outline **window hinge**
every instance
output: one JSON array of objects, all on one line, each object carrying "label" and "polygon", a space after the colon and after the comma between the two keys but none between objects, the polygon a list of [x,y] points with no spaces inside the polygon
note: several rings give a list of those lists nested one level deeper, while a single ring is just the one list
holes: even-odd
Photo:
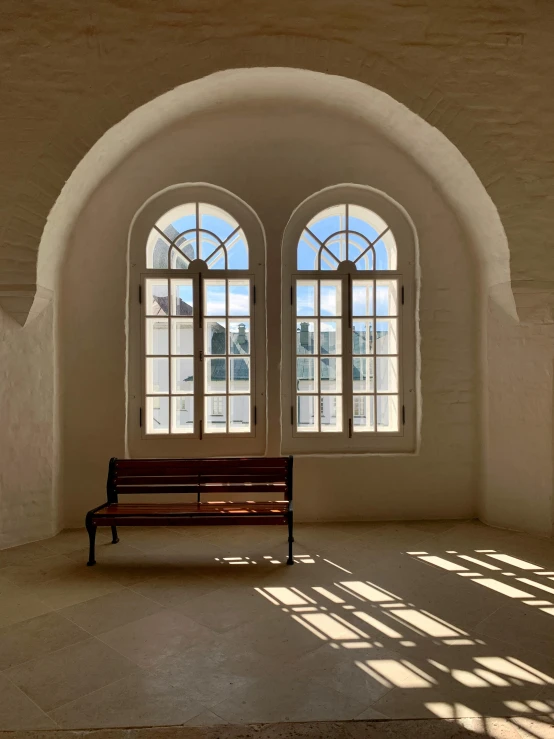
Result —
[{"label": "window hinge", "polygon": [[254,406],[254,425],[257,425],[257,406]]},{"label": "window hinge", "polygon": [[139,412],[139,426],[142,427],[142,407],[140,407]]},{"label": "window hinge", "polygon": [[405,425],[406,417],[405,411],[405,407],[403,404],[402,409],[402,424]]},{"label": "window hinge", "polygon": [[142,285],[139,285],[138,290],[139,304],[142,304]]},{"label": "window hinge", "polygon": [[291,425],[295,424],[294,423],[294,408],[295,407],[291,406],[291,416],[290,421],[291,419]]},{"label": "window hinge", "polygon": [[253,285],[253,303],[255,306],[256,302],[256,287],[257,286]]},{"label": "window hinge", "polygon": [[404,286],[402,286],[401,291],[401,304],[404,305],[405,299],[405,295]]},{"label": "window hinge", "polygon": [[293,304],[293,287],[291,284],[290,293],[290,302],[292,306]]}]

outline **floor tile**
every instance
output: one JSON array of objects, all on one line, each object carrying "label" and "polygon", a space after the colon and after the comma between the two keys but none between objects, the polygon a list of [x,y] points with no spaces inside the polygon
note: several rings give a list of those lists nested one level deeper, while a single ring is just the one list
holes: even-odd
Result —
[{"label": "floor tile", "polygon": [[544,614],[531,607],[527,609],[511,606],[503,606],[477,625],[476,632],[484,637],[491,636],[515,645],[523,647],[554,659],[554,615]]},{"label": "floor tile", "polygon": [[122,589],[60,610],[59,614],[76,624],[89,633],[95,635],[109,631],[158,612],[163,609],[163,606],[128,589]]},{"label": "floor tile", "polygon": [[121,726],[127,727],[183,724],[205,711],[203,706],[184,694],[180,686],[174,686],[153,672],[139,671],[134,674],[58,709],[49,714],[64,729],[78,729]]},{"label": "floor tile", "polygon": [[241,586],[233,586],[216,590],[194,599],[179,607],[179,611],[189,616],[198,622],[217,632],[222,632],[259,619],[270,617],[274,616],[274,607],[253,588]]},{"label": "floor tile", "polygon": [[50,550],[41,542],[34,542],[7,549],[0,550],[0,569],[12,565],[18,565],[27,562],[34,561],[49,556]]},{"label": "floor tile", "polygon": [[[56,536],[41,542],[41,545],[51,553],[56,554],[68,554],[77,550],[88,551],[89,540],[86,528],[80,529],[68,529],[61,532]],[[107,540],[110,536],[109,532],[100,528],[97,530],[96,541],[97,546]]]},{"label": "floor tile", "polygon": [[8,670],[4,674],[40,707],[47,712],[87,694],[136,671],[136,666],[103,643],[93,638]]},{"label": "floor tile", "polygon": [[345,694],[315,683],[311,680],[297,680],[292,670],[290,675],[284,675],[280,678],[260,680],[233,695],[213,708],[217,715],[232,723],[269,723],[279,721],[308,721],[312,720],[331,721],[352,719],[367,707]]},{"label": "floor tile", "polygon": [[103,573],[96,573],[90,568],[82,572],[74,573],[70,576],[61,577],[34,585],[27,585],[29,592],[53,609],[59,609],[89,600],[120,589],[121,584],[111,579]]},{"label": "floor tile", "polygon": [[288,661],[293,660],[321,646],[321,639],[316,635],[288,616],[284,618],[281,614],[276,617],[265,619],[241,626],[225,633],[224,638],[241,649],[253,649],[261,654]]},{"label": "floor tile", "polygon": [[57,613],[53,612],[0,629],[0,671],[58,650],[89,638],[89,634]]},{"label": "floor tile", "polygon": [[180,570],[176,569],[164,574],[161,570],[155,576],[130,586],[133,591],[158,603],[168,608],[175,608],[185,605],[194,599],[220,588],[221,581],[206,575],[196,572],[191,572],[186,569]]},{"label": "floor tile", "polygon": [[207,648],[215,636],[214,632],[197,623],[183,614],[169,610],[165,610],[105,633],[99,637],[103,642],[138,665],[145,668],[155,666],[168,657],[200,644]]},{"label": "floor tile", "polygon": [[2,577],[17,585],[24,587],[31,584],[45,582],[75,573],[78,565],[65,556],[49,554],[48,556],[15,565],[11,565],[0,570]]},{"label": "floor tile", "polygon": [[38,706],[4,676],[0,674],[0,731],[52,729],[56,728],[54,721],[47,716]]},{"label": "floor tile", "polygon": [[277,674],[283,669],[278,660],[261,655],[252,649],[244,649],[222,638],[216,638],[207,645],[193,647],[166,659],[157,666],[157,673],[173,685],[179,685],[184,693],[190,696],[212,710],[221,701],[254,684],[257,680]]},{"label": "floor tile", "polygon": [[[359,665],[366,658],[373,655],[374,649],[368,650],[334,650],[329,645],[325,645],[294,662],[294,674],[305,680],[311,678],[314,682],[348,695],[367,707],[391,690],[366,673]],[[387,652],[383,654],[384,650],[379,650],[381,658],[399,659],[397,654]]]},{"label": "floor tile", "polygon": [[52,610],[51,606],[26,590],[0,578],[0,628],[6,626],[30,619],[48,612]]}]

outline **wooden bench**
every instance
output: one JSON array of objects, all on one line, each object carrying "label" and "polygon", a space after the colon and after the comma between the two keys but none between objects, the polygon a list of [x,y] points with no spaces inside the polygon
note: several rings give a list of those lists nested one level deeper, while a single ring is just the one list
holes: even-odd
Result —
[{"label": "wooden bench", "polygon": [[[87,513],[86,523],[90,544],[88,567],[95,565],[95,539],[97,526],[111,526],[113,544],[119,542],[117,526],[174,526],[197,525],[256,525],[281,524],[288,525],[288,565],[292,565],[293,522],[292,481],[293,457],[280,458],[158,459],[110,459],[107,485],[107,502]],[[189,494],[195,496],[195,502],[157,503],[119,503],[119,495],[164,494],[168,493]],[[271,501],[255,501],[249,496],[261,493],[273,496]],[[233,494],[249,495],[248,502],[233,502]],[[219,501],[202,499],[215,494]]]}]

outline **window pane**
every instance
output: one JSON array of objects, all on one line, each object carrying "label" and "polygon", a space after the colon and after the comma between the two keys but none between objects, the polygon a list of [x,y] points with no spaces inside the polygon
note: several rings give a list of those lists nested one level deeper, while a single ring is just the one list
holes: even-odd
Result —
[{"label": "window pane", "polygon": [[313,354],[317,352],[317,339],[316,328],[317,322],[313,321],[297,321],[297,327],[296,331],[297,339],[297,355]]},{"label": "window pane", "polygon": [[333,392],[340,392],[342,388],[341,367],[341,358],[320,358],[320,375],[321,391],[322,393]]},{"label": "window pane", "polygon": [[228,263],[228,269],[248,269],[248,259],[249,259],[247,242],[243,231],[241,230],[226,242],[226,244]]},{"label": "window pane", "polygon": [[377,392],[390,392],[394,393],[398,391],[398,361],[396,357],[392,358],[386,357],[377,357],[376,362]]},{"label": "window pane", "polygon": [[192,355],[194,352],[193,323],[191,319],[182,319],[174,318],[172,321],[172,353],[178,355]]},{"label": "window pane", "polygon": [[194,429],[194,398],[191,396],[180,396],[172,398],[172,433],[193,433]]},{"label": "window pane", "polygon": [[165,316],[169,315],[168,280],[156,280],[148,279],[146,282],[146,300],[145,311],[147,315],[158,316]]},{"label": "window pane", "polygon": [[320,420],[322,432],[338,432],[342,431],[342,396],[321,396],[320,401]]},{"label": "window pane", "polygon": [[166,395],[165,397],[148,397],[146,400],[146,423],[147,433],[151,434],[156,433],[169,433],[169,399]]},{"label": "window pane", "polygon": [[146,319],[146,353],[150,355],[166,355],[169,353],[168,332],[168,319]]},{"label": "window pane", "polygon": [[210,231],[223,241],[227,239],[239,226],[238,222],[228,213],[224,210],[211,204],[205,203],[199,203],[200,224],[200,228]]},{"label": "window pane", "polygon": [[226,432],[227,404],[227,400],[226,396],[211,396],[205,398],[205,431],[208,433],[222,433]]},{"label": "window pane", "polygon": [[372,432],[375,430],[374,407],[374,396],[366,396],[358,395],[354,397],[353,414],[353,432]]},{"label": "window pane", "polygon": [[146,358],[146,390],[147,394],[169,393],[169,361],[167,357],[162,358]]},{"label": "window pane", "polygon": [[376,322],[376,350],[377,354],[398,354],[397,325],[397,319],[387,319],[385,320],[380,320]]},{"label": "window pane", "polygon": [[230,365],[229,370],[229,392],[236,393],[246,393],[250,391],[250,358],[231,358],[229,361]]},{"label": "window pane", "polygon": [[205,359],[205,393],[226,393],[226,359],[224,358],[216,359]]},{"label": "window pane", "polygon": [[374,392],[374,385],[373,358],[359,357],[355,357],[353,360],[353,388],[354,392]]},{"label": "window pane", "polygon": [[192,357],[172,358],[172,391],[176,393],[192,393],[194,388],[194,361]]},{"label": "window pane", "polygon": [[317,315],[317,281],[302,281],[298,280],[296,288],[296,312],[297,316],[313,316]]},{"label": "window pane", "polygon": [[317,270],[317,261],[320,245],[307,231],[304,231],[299,242],[297,252],[297,268],[300,270]]},{"label": "window pane", "polygon": [[246,316],[250,315],[250,285],[249,280],[229,280],[228,284],[229,288],[229,315],[234,316]]},{"label": "window pane", "polygon": [[352,287],[352,312],[353,316],[371,316],[374,314],[373,307],[373,288],[374,282],[371,280],[353,280]]},{"label": "window pane", "polygon": [[340,281],[321,281],[320,286],[320,315],[325,316],[340,316],[342,312],[341,309],[341,285]]},{"label": "window pane", "polygon": [[340,321],[320,321],[320,352],[322,355],[329,354],[340,354],[342,350],[341,343],[341,326]]},{"label": "window pane", "polygon": [[316,359],[309,357],[302,357],[296,359],[297,375],[296,380],[297,392],[301,393],[317,391],[317,378],[315,373],[316,363]]},{"label": "window pane", "polygon": [[247,318],[238,322],[232,320],[229,324],[229,353],[233,355],[245,355],[250,354],[250,322]]},{"label": "window pane", "polygon": [[185,246],[182,242],[180,250],[174,247],[170,248],[170,265],[171,269],[188,269],[191,259],[192,258],[187,258],[187,252],[191,252],[195,250],[194,241],[188,242]]},{"label": "window pane", "polygon": [[399,429],[398,406],[398,396],[394,395],[386,395],[382,396],[377,396],[377,432],[397,432]]},{"label": "window pane", "polygon": [[297,429],[301,432],[309,432],[318,431],[318,396],[313,396],[299,395],[297,398]]},{"label": "window pane", "polygon": [[241,395],[239,396],[231,396],[229,399],[229,421],[230,431],[239,432],[249,432],[251,427],[250,422],[251,413],[250,412],[250,395]]},{"label": "window pane", "polygon": [[379,316],[397,316],[397,290],[398,280],[377,280],[376,305],[376,314]]},{"label": "window pane", "polygon": [[171,280],[172,298],[172,315],[181,316],[193,316],[193,281],[190,279],[184,279],[182,280]]},{"label": "window pane", "polygon": [[207,355],[224,355],[226,352],[226,322],[224,318],[220,320],[206,320],[205,325],[205,344],[204,353]]},{"label": "window pane", "polygon": [[354,355],[361,354],[370,354],[374,352],[373,341],[373,320],[358,320],[353,321],[352,352]]},{"label": "window pane", "polygon": [[225,280],[204,280],[205,296],[204,314],[208,316],[226,316],[226,289]]}]

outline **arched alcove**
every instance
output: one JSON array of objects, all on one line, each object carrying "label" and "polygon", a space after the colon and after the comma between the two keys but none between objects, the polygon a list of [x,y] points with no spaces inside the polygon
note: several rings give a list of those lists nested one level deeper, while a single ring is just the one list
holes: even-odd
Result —
[{"label": "arched alcove", "polygon": [[[107,132],[79,164],[59,197],[43,235],[38,262],[39,284],[57,296],[55,335],[56,398],[55,446],[61,462],[56,480],[56,494],[62,509],[59,525],[79,525],[83,511],[94,502],[103,483],[107,458],[125,453],[126,258],[129,227],[135,212],[155,193],[178,182],[207,182],[229,189],[256,210],[267,232],[269,274],[278,274],[281,235],[290,214],[301,201],[319,189],[345,181],[374,186],[393,196],[412,215],[422,247],[422,383],[423,405],[421,454],[410,458],[376,457],[347,467],[340,460],[300,461],[296,468],[299,488],[312,487],[318,495],[299,500],[298,513],[306,519],[464,517],[476,516],[493,472],[486,465],[491,422],[488,411],[487,316],[492,305],[496,325],[511,326],[515,320],[506,238],[495,207],[467,161],[441,133],[382,92],[352,80],[292,69],[249,69],[221,73],[184,85],[143,106]],[[347,482],[354,489],[361,478],[375,480],[381,492],[336,502],[336,490]],[[269,339],[269,418],[278,413],[277,379],[280,359]],[[270,423],[269,453],[278,453],[278,438]],[[269,302],[268,324],[279,322],[278,306]],[[488,508],[488,519],[495,523],[498,501]],[[506,525],[519,525],[514,515]]]}]

